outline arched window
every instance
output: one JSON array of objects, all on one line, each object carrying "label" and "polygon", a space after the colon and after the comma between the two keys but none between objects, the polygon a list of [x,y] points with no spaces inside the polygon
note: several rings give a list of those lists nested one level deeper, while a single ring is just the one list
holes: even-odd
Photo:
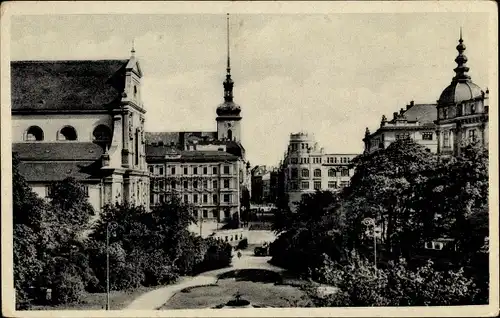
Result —
[{"label": "arched window", "polygon": [[64,126],[59,132],[58,140],[77,140],[77,133],[75,129],[71,126]]},{"label": "arched window", "polygon": [[297,178],[298,176],[298,169],[296,168],[292,168],[291,171],[291,178]]},{"label": "arched window", "polygon": [[44,139],[44,135],[43,131],[40,127],[36,126],[32,126],[28,128],[26,135],[26,141],[43,141]]},{"label": "arched window", "polygon": [[309,170],[307,169],[302,169],[301,173],[302,177],[306,177],[305,178],[309,177]]},{"label": "arched window", "polygon": [[93,137],[94,141],[103,142],[109,142],[111,139],[111,130],[107,127],[109,126],[103,125],[101,124],[96,127],[93,132]]},{"label": "arched window", "polygon": [[328,172],[328,176],[331,177],[335,177],[335,170],[333,169],[329,169]]},{"label": "arched window", "polygon": [[319,169],[315,169],[314,172],[314,177],[321,177],[321,170]]},{"label": "arched window", "polygon": [[231,140],[233,139],[232,132],[232,131],[230,128],[228,131],[228,139]]}]

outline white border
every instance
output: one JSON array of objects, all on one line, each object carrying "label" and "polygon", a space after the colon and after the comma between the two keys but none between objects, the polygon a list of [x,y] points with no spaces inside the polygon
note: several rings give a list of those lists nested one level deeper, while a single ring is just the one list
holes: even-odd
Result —
[{"label": "white border", "polygon": [[489,124],[490,142],[490,305],[483,306],[434,307],[430,308],[412,307],[386,308],[375,307],[365,308],[304,308],[270,309],[206,310],[144,311],[14,311],[14,306],[12,274],[12,200],[10,191],[2,191],[2,300],[2,314],[9,317],[17,316],[30,317],[145,317],[231,317],[238,316],[243,317],[344,316],[369,317],[376,316],[404,316],[408,317],[425,316],[461,317],[470,316],[497,316],[499,306],[498,291],[498,152],[498,65],[497,58],[498,20],[496,3],[491,1],[425,1],[321,2],[232,2],[200,2],[196,1],[182,2],[141,2],[137,1],[123,2],[114,1],[92,2],[27,2],[2,2],[1,9],[1,135],[1,189],[12,189],[11,170],[10,80],[10,17],[14,15],[69,14],[153,14],[206,13],[223,14],[227,13],[250,14],[269,13],[284,14],[307,13],[406,13],[425,12],[434,13],[467,12],[489,12],[490,49],[488,54],[490,69],[489,79],[490,95],[490,120]]}]

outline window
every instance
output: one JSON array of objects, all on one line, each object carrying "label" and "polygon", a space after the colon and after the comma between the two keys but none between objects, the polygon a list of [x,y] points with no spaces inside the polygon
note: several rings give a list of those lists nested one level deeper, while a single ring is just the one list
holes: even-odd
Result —
[{"label": "window", "polygon": [[203,203],[207,203],[208,201],[208,195],[207,194],[203,194]]},{"label": "window", "polygon": [[171,167],[171,175],[175,175],[176,174],[176,170],[175,167]]},{"label": "window", "polygon": [[154,174],[154,167],[155,166],[151,165],[149,167],[149,172],[152,174]]},{"label": "window", "polygon": [[230,167],[226,165],[224,167],[224,174],[229,174],[230,172]]},{"label": "window", "polygon": [[298,176],[298,169],[296,168],[292,168],[291,171],[291,178],[297,178]]},{"label": "window", "polygon": [[290,185],[291,185],[291,190],[296,190],[298,189],[298,185],[296,181],[292,181]]},{"label": "window", "polygon": [[321,188],[321,181],[314,181],[314,189],[316,190],[320,190]]},{"label": "window", "polygon": [[343,169],[341,172],[341,176],[349,176],[349,169]]},{"label": "window", "polygon": [[309,189],[309,182],[305,181],[301,182],[301,189]]},{"label": "window", "polygon": [[335,181],[328,181],[328,187],[329,189],[333,189],[337,188],[337,182]]},{"label": "window", "polygon": [[198,218],[198,212],[195,208],[195,210],[193,210],[193,216],[196,218]]},{"label": "window", "polygon": [[213,167],[212,170],[212,174],[216,175],[217,173],[217,167]]},{"label": "window", "polygon": [[347,181],[341,181],[340,185],[343,189],[343,187],[347,187],[349,184],[349,182]]},{"label": "window", "polygon": [[433,133],[431,132],[423,132],[422,135],[422,140],[432,140],[433,138]]},{"label": "window", "polygon": [[198,203],[198,195],[197,194],[193,194],[193,203]]},{"label": "window", "polygon": [[334,157],[334,163],[337,163],[337,157]]},{"label": "window", "polygon": [[154,205],[154,194],[150,194],[150,204],[153,205]]},{"label": "window", "polygon": [[302,175],[302,177],[307,178],[309,177],[309,170],[307,169],[302,169],[301,173]]},{"label": "window", "polygon": [[171,187],[173,191],[176,187],[176,181],[174,180],[171,181]]},{"label": "window", "polygon": [[446,147],[450,147],[450,143],[449,139],[450,133],[449,131],[444,131],[443,134],[443,146]]},{"label": "window", "polygon": [[328,172],[328,177],[335,177],[335,170],[333,169],[329,169]]},{"label": "window", "polygon": [[212,200],[215,205],[218,201],[218,195],[217,194],[213,194],[212,199]]},{"label": "window", "polygon": [[471,114],[475,114],[476,110],[476,106],[473,102],[473,104],[471,104],[470,111]]},{"label": "window", "polygon": [[203,167],[203,173],[204,175],[208,174],[208,168],[207,167]]},{"label": "window", "polygon": [[196,175],[198,174],[198,168],[197,167],[193,167],[193,174]]},{"label": "window", "polygon": [[36,126],[32,126],[27,130],[26,139],[28,141],[43,141],[44,139],[44,135],[43,131],[40,127]]},{"label": "window", "polygon": [[224,214],[225,218],[229,218],[230,216],[230,211],[226,209],[225,211],[224,209]]},{"label": "window", "polygon": [[218,184],[217,180],[213,180],[212,185],[213,189],[217,189],[218,188]]},{"label": "window", "polygon": [[209,181],[205,180],[203,182],[203,188],[206,189],[208,188],[208,182]]},{"label": "window", "polygon": [[230,202],[230,194],[224,194],[223,197],[223,202],[228,203]]},{"label": "window", "polygon": [[477,138],[476,131],[476,129],[472,129],[468,131],[469,135],[469,141],[472,142],[476,142]]},{"label": "window", "polygon": [[445,107],[442,112],[443,116],[443,119],[447,119],[448,115],[448,111]]},{"label": "window", "polygon": [[140,137],[140,133],[139,129],[136,129],[135,133],[134,144],[134,153],[135,165],[139,165],[139,149]]},{"label": "window", "polygon": [[184,189],[188,189],[188,181],[184,181],[183,184]]},{"label": "window", "polygon": [[187,175],[188,173],[188,167],[184,167],[183,171],[184,175]]},{"label": "window", "polygon": [[291,164],[297,164],[298,162],[297,158],[291,158],[290,161]]},{"label": "window", "polygon": [[82,185],[82,191],[86,197],[89,197],[89,189],[88,185]]},{"label": "window", "polygon": [[229,180],[224,180],[224,188],[227,189],[229,188]]},{"label": "window", "polygon": [[51,198],[53,194],[53,185],[47,185],[46,188],[46,197],[47,197]]},{"label": "window", "polygon": [[198,188],[198,181],[194,180],[193,183],[193,188],[196,189]]},{"label": "window", "polygon": [[159,201],[160,203],[164,203],[165,201],[164,194],[160,194],[159,197]]},{"label": "window", "polygon": [[208,218],[208,212],[205,208],[203,211],[203,218]]},{"label": "window", "polygon": [[93,134],[94,141],[101,142],[109,142],[111,139],[111,130],[105,125],[101,125],[103,124],[99,125],[94,129]]},{"label": "window", "polygon": [[184,203],[188,203],[189,202],[189,198],[188,195],[184,195]]},{"label": "window", "polygon": [[159,183],[159,187],[160,191],[163,191],[164,189],[164,180],[160,180]]},{"label": "window", "polygon": [[164,168],[165,167],[161,166],[159,168],[159,175],[164,175]]},{"label": "window", "polygon": [[58,140],[68,140],[72,141],[77,140],[77,134],[75,129],[71,126],[64,126],[60,131]]},{"label": "window", "polygon": [[321,177],[321,170],[319,169],[315,169],[314,172],[314,177]]}]

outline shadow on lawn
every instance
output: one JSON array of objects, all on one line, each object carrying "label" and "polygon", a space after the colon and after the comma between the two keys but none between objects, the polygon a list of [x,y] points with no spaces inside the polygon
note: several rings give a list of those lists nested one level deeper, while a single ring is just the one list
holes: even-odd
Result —
[{"label": "shadow on lawn", "polygon": [[235,270],[218,275],[218,280],[223,279],[229,279],[233,278],[237,281],[246,281],[266,283],[270,283],[281,284],[283,280],[280,274],[272,271],[260,269],[238,269],[240,270]]}]

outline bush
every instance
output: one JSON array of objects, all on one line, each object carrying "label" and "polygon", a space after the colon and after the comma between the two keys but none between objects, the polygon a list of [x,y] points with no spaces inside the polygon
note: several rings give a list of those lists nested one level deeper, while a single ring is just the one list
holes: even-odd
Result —
[{"label": "bush", "polygon": [[324,282],[340,289],[337,293],[326,297],[320,297],[316,292],[312,292],[312,296],[317,306],[325,307],[338,306],[445,306],[478,304],[477,297],[478,289],[472,279],[465,276],[463,270],[443,272],[434,270],[432,261],[414,271],[409,270],[404,260],[400,260],[397,264],[392,264],[386,269],[374,269],[372,265],[364,260],[354,257],[347,266],[341,266],[326,259],[324,265],[318,272],[323,278]]},{"label": "bush", "polygon": [[225,242],[217,241],[211,238],[205,240],[208,247],[204,257],[203,261],[196,266],[194,272],[199,273],[206,271],[222,268],[230,266],[232,258],[232,249],[231,245]]},{"label": "bush", "polygon": [[77,273],[66,271],[59,274],[55,279],[53,284],[52,295],[52,302],[55,304],[61,304],[79,301],[83,295],[84,289],[84,284],[81,278]]},{"label": "bush", "polygon": [[245,239],[240,240],[238,244],[236,249],[241,250],[247,249],[248,247],[248,242],[247,238],[243,238]]}]

